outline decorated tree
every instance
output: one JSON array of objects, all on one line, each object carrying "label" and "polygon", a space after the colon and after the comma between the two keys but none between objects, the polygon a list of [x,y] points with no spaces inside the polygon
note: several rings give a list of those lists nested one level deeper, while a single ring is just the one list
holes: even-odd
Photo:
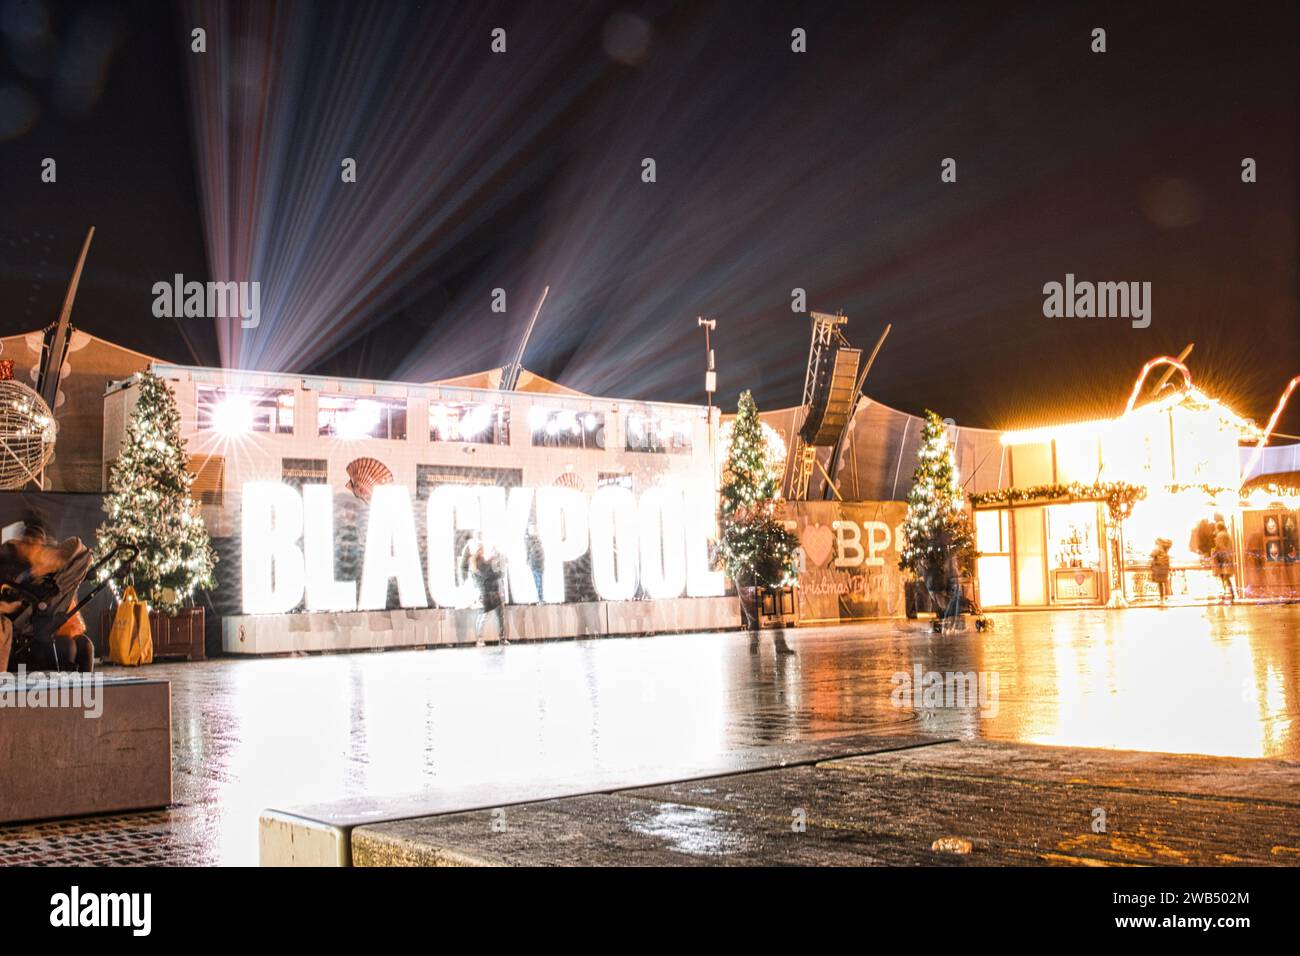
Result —
[{"label": "decorated tree", "polygon": [[140,597],[155,608],[172,613],[192,600],[196,589],[214,586],[213,570],[217,557],[211,545],[197,502],[189,495],[193,476],[187,471],[185,445],[180,435],[180,417],[174,398],[165,382],[150,371],[138,375],[139,395],[120,452],[110,472],[110,492],[103,503],[107,518],[98,530],[98,552],[104,554],[121,545],[135,546],[139,552],[128,579]]},{"label": "decorated tree", "polygon": [[780,587],[792,580],[795,572],[795,551],[799,541],[775,516],[784,462],[784,448],[780,436],[760,421],[757,408],[750,392],[741,394],[737,415],[724,431],[722,438],[726,451],[719,494],[722,525],[719,553],[728,575],[741,591],[741,603],[749,625],[753,625],[753,589],[757,587]]},{"label": "decorated tree", "polygon": [[963,495],[945,424],[936,413],[927,410],[913,483],[908,495],[908,508],[904,525],[904,541],[899,564],[900,568],[927,582],[946,582],[939,587],[946,587],[947,569],[950,557],[955,555],[962,572],[970,572],[976,554],[974,538],[969,518],[963,507]]}]

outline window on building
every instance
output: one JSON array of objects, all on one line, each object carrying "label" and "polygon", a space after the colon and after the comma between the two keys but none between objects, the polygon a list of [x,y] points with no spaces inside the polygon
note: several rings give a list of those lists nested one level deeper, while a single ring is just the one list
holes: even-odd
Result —
[{"label": "window on building", "polygon": [[529,410],[529,422],[531,433],[531,442],[534,446],[548,447],[598,449],[605,449],[605,420],[603,412],[581,411],[535,405]]},{"label": "window on building", "polygon": [[370,438],[405,440],[407,436],[407,404],[405,399],[331,394],[318,395],[318,434],[348,440]]},{"label": "window on building", "polygon": [[195,455],[188,458],[187,469],[194,477],[190,490],[191,497],[203,505],[222,505],[224,489],[224,458],[219,456],[203,455]]},{"label": "window on building", "polygon": [[509,444],[509,408],[504,405],[495,406],[483,403],[449,403],[430,403],[429,410],[430,440],[436,442],[458,442],[488,444]]},{"label": "window on building", "polygon": [[282,479],[283,483],[299,488],[305,484],[322,484],[328,482],[328,470],[327,461],[322,459],[283,458],[282,463]]},{"label": "window on building", "polygon": [[416,465],[416,491],[418,499],[426,499],[433,488],[447,484],[500,486],[510,488],[522,486],[522,469],[498,468],[440,465]]},{"label": "window on building", "polygon": [[597,488],[610,487],[620,487],[631,490],[633,486],[632,475],[620,472],[599,472],[597,478]]},{"label": "window on building", "polygon": [[625,423],[625,448],[629,451],[658,453],[679,452],[690,452],[692,445],[693,422],[685,416],[673,418],[638,412],[628,412]]},{"label": "window on building", "polygon": [[196,397],[196,428],[201,431],[214,431],[232,436],[252,432],[290,434],[294,432],[294,417],[295,395],[293,389],[240,389],[211,385],[198,385]]}]

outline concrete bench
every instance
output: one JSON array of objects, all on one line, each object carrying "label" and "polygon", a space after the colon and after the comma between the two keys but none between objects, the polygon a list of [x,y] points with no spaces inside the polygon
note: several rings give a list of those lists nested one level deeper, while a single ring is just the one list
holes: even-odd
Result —
[{"label": "concrete bench", "polygon": [[0,674],[0,823],[4,823],[166,807],[172,800],[170,682],[145,678],[107,677],[100,674],[41,674],[16,678]]}]

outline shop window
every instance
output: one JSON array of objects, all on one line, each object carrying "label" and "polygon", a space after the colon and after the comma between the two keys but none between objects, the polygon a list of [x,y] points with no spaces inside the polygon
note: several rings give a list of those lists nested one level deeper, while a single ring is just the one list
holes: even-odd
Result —
[{"label": "shop window", "polygon": [[1010,606],[1014,600],[1011,581],[1010,510],[1006,509],[975,511],[976,543],[980,556],[977,560],[977,571],[980,587],[980,603],[986,606],[993,607]]},{"label": "shop window", "polygon": [[1052,600],[1062,603],[1096,603],[1102,598],[1102,555],[1100,537],[1100,511],[1097,502],[1077,502],[1047,506],[1044,510],[1046,537],[1046,555],[1049,569]]},{"label": "shop window", "polygon": [[395,440],[405,440],[407,435],[407,402],[403,399],[363,396],[320,394],[318,398],[318,434],[348,440],[371,438]]},{"label": "shop window", "polygon": [[582,412],[565,409],[535,405],[528,411],[532,445],[542,447],[605,449],[605,417],[603,412],[586,411]]},{"label": "shop window", "polygon": [[522,486],[522,469],[494,468],[441,465],[416,465],[416,493],[418,499],[426,499],[433,488],[442,485],[476,485],[499,486],[510,488]]},{"label": "shop window", "polygon": [[660,453],[671,452],[690,452],[692,445],[693,423],[686,417],[670,418],[635,412],[627,413],[625,424],[625,447],[627,451]]},{"label": "shop window", "polygon": [[429,411],[430,440],[436,442],[457,442],[487,444],[509,444],[509,410],[508,406],[479,403],[430,403]]},{"label": "shop window", "polygon": [[237,389],[211,385],[198,385],[196,392],[196,429],[200,431],[213,431],[230,436],[253,432],[264,433],[293,434],[294,428],[295,392],[291,389]]},{"label": "shop window", "polygon": [[187,470],[194,476],[189,495],[203,505],[214,505],[219,506],[223,504],[224,482],[224,458],[219,456],[196,455],[190,457],[187,462]]},{"label": "shop window", "polygon": [[282,463],[282,482],[300,489],[305,484],[322,484],[328,482],[328,472],[327,461],[322,459],[283,458]]}]

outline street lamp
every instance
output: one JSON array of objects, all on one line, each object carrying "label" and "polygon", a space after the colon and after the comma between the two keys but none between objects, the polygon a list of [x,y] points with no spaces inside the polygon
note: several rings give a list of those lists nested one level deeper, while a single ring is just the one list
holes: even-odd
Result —
[{"label": "street lamp", "polygon": [[710,332],[716,328],[716,320],[697,317],[697,326],[704,328],[706,341],[706,374],[705,389],[710,412],[710,422],[711,420],[711,403],[712,395],[716,390],[716,375],[714,355],[710,342]]},{"label": "street lamp", "polygon": [[705,386],[708,415],[707,421],[710,461],[714,471],[714,476],[716,481],[717,468],[713,437],[712,397],[716,389],[716,372],[714,354],[711,344],[710,333],[716,329],[716,320],[697,317],[697,326],[704,328],[706,345],[706,371]]}]

